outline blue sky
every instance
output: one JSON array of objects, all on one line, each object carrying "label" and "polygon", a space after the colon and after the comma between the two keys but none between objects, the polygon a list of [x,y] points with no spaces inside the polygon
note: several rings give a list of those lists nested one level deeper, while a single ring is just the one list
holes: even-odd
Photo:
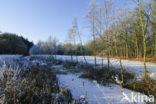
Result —
[{"label": "blue sky", "polygon": [[[90,0],[0,0],[0,30],[3,32],[8,32],[15,33],[29,39],[30,40],[35,42],[35,43],[39,40],[44,40],[48,39],[49,36],[56,37],[60,42],[64,42],[66,39],[68,30],[71,26],[72,21],[74,17],[77,17],[79,24],[79,26],[83,35],[84,41],[86,41],[90,38],[88,38],[89,34],[87,26],[84,18],[88,10],[88,7]],[[125,5],[124,0],[117,0],[119,1],[115,4],[120,7],[124,7]],[[101,1],[103,0],[99,0],[97,1]]]}]

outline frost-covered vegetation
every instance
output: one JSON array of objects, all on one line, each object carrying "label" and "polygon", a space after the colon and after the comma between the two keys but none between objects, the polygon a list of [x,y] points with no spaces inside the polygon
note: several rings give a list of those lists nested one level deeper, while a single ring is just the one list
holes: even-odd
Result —
[{"label": "frost-covered vegetation", "polygon": [[46,54],[53,55],[51,54],[56,55],[83,55],[82,50],[83,50],[85,55],[90,55],[90,53],[85,46],[83,46],[80,44],[74,45],[70,43],[68,43],[62,44],[58,42],[55,38],[53,40],[50,36],[48,39],[49,40],[44,41],[40,41],[30,49],[29,53],[32,55],[37,55]]},{"label": "frost-covered vegetation", "polygon": [[[72,24],[67,33],[67,41],[63,43],[59,43],[57,39],[50,36],[47,41],[40,41],[36,44],[33,43],[21,36],[10,33],[0,33],[0,58],[0,104],[127,104],[131,103],[142,104],[149,103],[151,104],[156,103],[156,81],[156,64],[154,63],[156,60],[156,17],[156,0],[131,0],[134,4],[125,8],[118,8],[115,0],[103,0],[101,1],[91,0],[85,20],[86,24],[89,29],[89,34],[88,39],[92,38],[84,44],[83,41],[83,33],[81,33],[82,27],[79,28],[78,20],[74,17]],[[5,54],[15,54],[13,55],[3,55]],[[130,61],[131,58],[134,61]],[[148,61],[154,62],[152,63],[146,61]]]},{"label": "frost-covered vegetation", "polygon": [[[147,95],[151,94],[155,96],[155,94],[153,93],[155,86],[154,88],[155,85],[151,79],[145,81],[148,82],[149,82],[148,84],[136,77],[131,73],[125,70],[123,72],[124,78],[124,82],[122,82],[122,73],[120,68],[118,69],[107,70],[107,67],[101,67],[100,69],[100,65],[95,68],[93,64],[89,64],[87,65],[83,62],[82,62],[80,57],[78,57],[79,61],[78,63],[75,57],[74,59],[73,61],[70,56],[54,56],[58,59],[55,59],[55,63],[56,62],[53,67],[56,69],[53,71],[59,74],[58,77],[63,85],[61,86],[65,86],[68,87],[72,89],[73,96],[76,98],[81,98],[83,95],[85,99],[88,99],[88,102],[91,101],[90,103],[97,102],[96,99],[101,100],[98,102],[110,102],[118,101],[117,98],[110,98],[114,96],[113,95],[109,98],[112,100],[108,101],[104,100],[103,95],[99,94],[101,93],[105,93],[105,97],[108,97],[109,95],[110,94],[106,93],[108,90],[113,90],[113,91],[115,95],[116,91],[112,89],[114,89],[114,85],[112,85],[112,83],[119,84],[118,89],[122,90],[120,91],[117,93],[122,93],[124,87],[124,91],[128,92],[127,91],[125,88],[128,88],[133,90],[138,91]],[[106,92],[101,89],[99,89],[98,85],[103,86],[103,84],[106,88]],[[92,81],[96,81],[96,83],[94,87],[92,88],[93,85]],[[148,88],[142,87],[140,87],[142,83],[146,87]],[[90,84],[88,85],[87,82],[86,78],[88,79],[90,80],[88,80]],[[93,94],[92,91],[89,89],[94,89],[95,91]],[[112,88],[110,87],[107,89],[107,85],[110,86],[108,85],[112,86]],[[90,61],[95,59],[93,58],[89,58]],[[38,56],[38,58],[41,57],[43,58],[43,56]],[[94,94],[97,98],[98,99],[94,98]],[[151,87],[147,87],[148,85],[149,84],[150,86]],[[134,91],[128,91],[129,92],[128,95],[129,93]],[[94,93],[97,91],[99,93]],[[85,78],[86,79],[81,79],[81,78]],[[119,96],[120,100],[122,99]],[[46,58],[48,57],[46,56],[45,56]],[[88,95],[85,94],[88,93]],[[59,75],[62,74],[64,75]],[[136,87],[131,87],[134,86]],[[93,98],[95,99],[90,99]],[[147,92],[148,90],[148,94]]]},{"label": "frost-covered vegetation", "polygon": [[69,89],[63,87],[59,87],[57,78],[55,74],[51,71],[53,69],[47,68],[45,65],[44,67],[38,63],[37,62],[33,64],[32,64],[30,68],[30,69],[25,70],[21,67],[16,68],[12,68],[11,65],[8,65],[4,64],[4,65],[0,67],[0,103],[3,104],[59,104],[63,103],[64,104],[68,104],[75,101],[76,100],[73,100],[71,93]]},{"label": "frost-covered vegetation", "polygon": [[[143,62],[135,61],[123,60],[125,59],[121,60],[122,65],[123,69],[127,70],[127,71],[132,73],[135,74],[138,79],[142,78],[143,76],[144,63]],[[68,61],[75,60],[73,61],[77,62],[77,58],[78,58],[78,62],[82,63],[81,62],[85,63],[85,61],[83,57],[84,56],[73,56],[71,59],[71,56],[63,55],[65,56],[61,55],[57,55],[57,57],[55,57],[59,60]],[[155,74],[156,76],[156,64],[154,63],[147,62],[146,64],[147,66],[148,72],[147,72],[149,76],[153,79],[156,79]],[[118,69],[122,68],[120,66],[120,59],[118,59],[110,58],[110,67],[115,68],[113,69]],[[108,63],[107,58],[103,58],[97,57],[96,60],[96,62],[98,66],[101,65],[105,65],[105,67]],[[86,60],[88,64],[92,64],[93,66],[94,62],[94,57],[92,56],[85,56]]]},{"label": "frost-covered vegetation", "polygon": [[0,55],[0,65],[1,67],[4,63],[8,65],[17,66],[17,63],[19,63],[19,61],[22,56],[23,55]]},{"label": "frost-covered vegetation", "polygon": [[[89,62],[94,61],[94,57],[85,58],[88,60],[88,64],[83,61],[83,57],[78,57],[78,63],[76,59],[76,55],[71,61],[71,57],[69,56],[45,55],[34,55],[30,56],[22,57],[24,56],[16,57],[20,62],[14,61],[18,67],[11,68],[11,65],[4,65],[0,67],[1,72],[0,77],[1,75],[0,86],[0,100],[2,104],[7,104],[4,102],[14,102],[14,104],[31,104],[33,101],[33,104],[55,104],[57,102],[62,102],[66,104],[68,102],[72,102],[72,104],[81,104],[88,103],[90,104],[100,102],[110,103],[117,102],[122,103],[121,100],[123,96],[121,93],[125,93],[131,95],[132,90],[127,90],[130,89],[143,93],[147,95],[151,94],[155,96],[154,90],[154,83],[156,83],[151,80],[145,82],[148,82],[146,83],[142,82],[136,78],[134,74],[126,70],[123,70],[124,82],[122,82],[122,72],[120,68],[119,68],[108,70],[105,64],[102,68],[101,64],[99,64],[95,67],[93,63],[89,63]],[[142,85],[140,84],[144,84],[149,89],[143,89],[146,87],[138,87]],[[4,58],[6,61],[8,57],[0,56]],[[121,95],[116,97],[119,93]],[[136,94],[138,92],[133,92]],[[151,84],[147,83],[151,82]],[[68,56],[68,61],[67,59]]]}]

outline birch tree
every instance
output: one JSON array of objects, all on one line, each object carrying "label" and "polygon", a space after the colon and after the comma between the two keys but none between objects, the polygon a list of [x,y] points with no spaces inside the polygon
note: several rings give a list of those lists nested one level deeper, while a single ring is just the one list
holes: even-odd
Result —
[{"label": "birch tree", "polygon": [[90,3],[89,8],[89,10],[86,17],[87,17],[89,23],[89,27],[91,32],[91,35],[93,39],[94,43],[94,50],[93,48],[95,55],[94,53],[95,56],[94,57],[95,67],[96,65],[96,36],[97,38],[96,29],[96,25],[97,11],[97,5],[96,0],[92,0]]},{"label": "birch tree", "polygon": [[[104,12],[105,26],[105,31],[106,29],[107,31],[110,23],[111,25],[111,21],[108,20],[111,19],[112,3],[111,0],[109,1],[104,0],[104,6],[103,4]],[[105,36],[106,34],[107,45],[106,43],[107,47],[107,53],[108,65],[108,69],[110,69],[110,58],[109,60],[110,54],[110,50],[109,37],[109,31],[107,32],[106,30],[106,32]]]},{"label": "birch tree", "polygon": [[[74,28],[70,28],[68,31],[68,36],[67,34],[68,38],[69,43],[70,41],[71,46],[72,46],[72,44],[75,44],[75,35],[73,29]],[[71,59],[73,62],[73,52],[74,50],[75,52],[74,47],[71,47],[71,49],[70,49],[71,51],[70,56],[71,54]]]},{"label": "birch tree", "polygon": [[82,48],[83,46],[83,44],[81,36],[79,29],[78,22],[77,23],[77,18],[74,18],[72,25],[74,32],[76,36],[76,38],[77,36],[80,42],[81,48],[81,50],[80,48],[81,53],[83,56],[85,62],[87,65],[87,61],[85,57],[84,49]]},{"label": "birch tree", "polygon": [[143,40],[143,44],[144,50],[143,48],[144,52],[144,77],[145,79],[147,75],[146,74],[147,71],[146,66],[146,40],[145,35],[143,22],[142,13],[141,3],[140,0],[138,0],[139,16],[141,26],[142,36]]}]

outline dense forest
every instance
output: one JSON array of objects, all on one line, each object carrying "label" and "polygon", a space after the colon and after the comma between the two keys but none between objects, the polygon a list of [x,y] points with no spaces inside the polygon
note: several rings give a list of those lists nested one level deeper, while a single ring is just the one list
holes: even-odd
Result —
[{"label": "dense forest", "polygon": [[26,39],[21,36],[15,35],[17,34],[7,33],[3,33],[1,34],[0,35],[0,54],[16,54],[29,55],[29,50],[33,45],[33,43],[28,41],[27,39]]}]

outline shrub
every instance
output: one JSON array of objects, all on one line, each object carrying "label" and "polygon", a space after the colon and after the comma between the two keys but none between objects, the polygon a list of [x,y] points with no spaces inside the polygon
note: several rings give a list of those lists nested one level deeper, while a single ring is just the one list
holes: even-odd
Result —
[{"label": "shrub", "polygon": [[46,68],[41,68],[38,63],[36,68],[35,68],[32,66],[30,70],[26,70],[14,69],[8,66],[4,65],[1,67],[0,68],[1,71],[0,76],[0,104],[52,104],[65,103],[69,103],[72,101],[72,97],[70,92],[68,89],[64,89],[60,90],[56,76],[50,70],[45,67]]},{"label": "shrub", "polygon": [[156,101],[156,80],[153,80],[148,77],[146,79],[142,79],[137,81],[137,80],[134,81],[130,83],[123,87],[128,88],[129,88],[129,89],[137,91],[143,93],[147,95],[153,95],[155,98]]}]

